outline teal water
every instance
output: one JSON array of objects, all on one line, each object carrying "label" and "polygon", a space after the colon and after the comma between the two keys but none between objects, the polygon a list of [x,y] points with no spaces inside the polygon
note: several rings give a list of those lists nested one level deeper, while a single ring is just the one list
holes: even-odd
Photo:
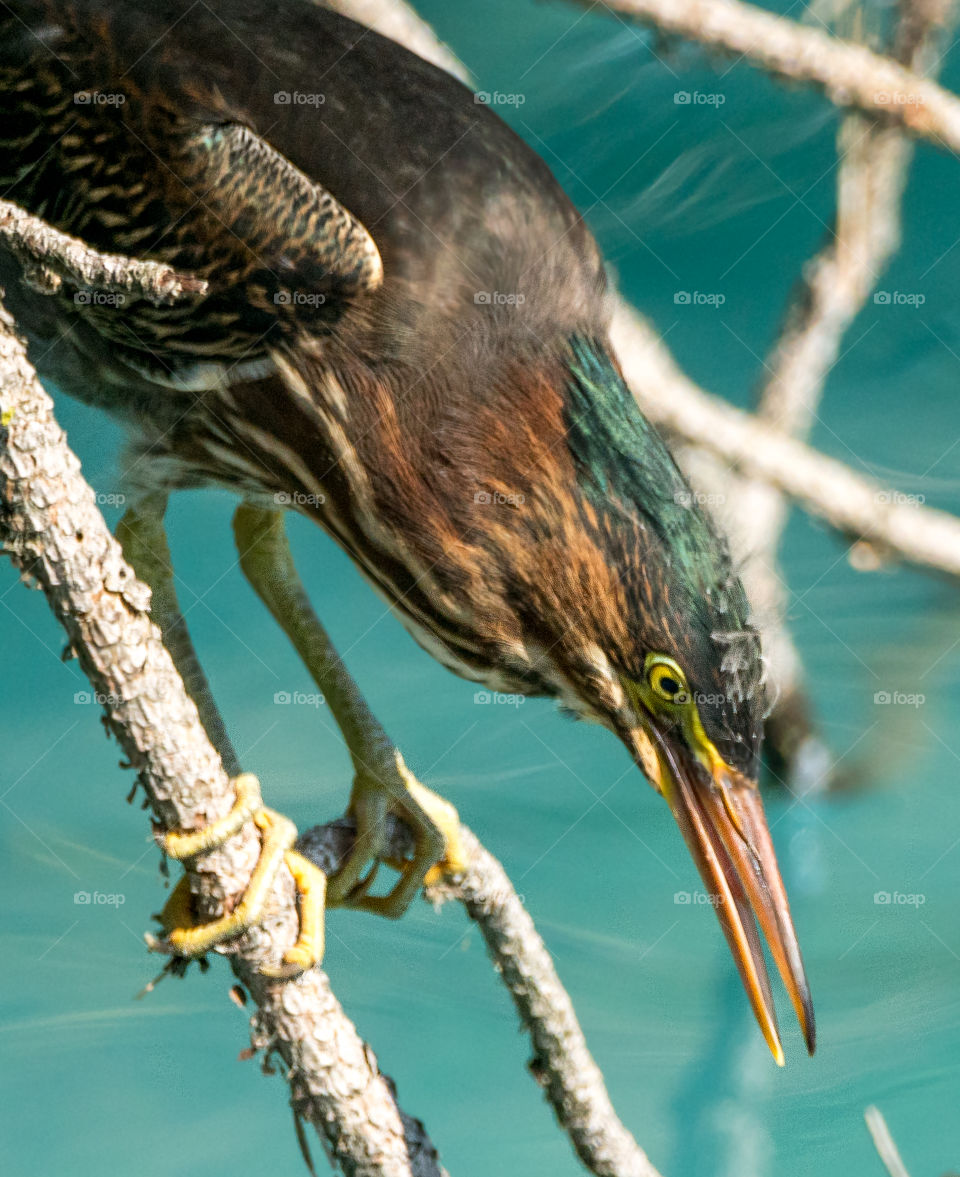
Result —
[{"label": "teal water", "polygon": [[[696,879],[671,818],[607,734],[565,721],[546,704],[475,706],[473,685],[455,679],[414,646],[333,545],[302,519],[291,519],[292,542],[314,600],[376,710],[424,780],[448,796],[509,871],[551,949],[622,1117],[668,1177],[835,1177],[881,1173],[860,1118],[867,1102],[883,1108],[914,1177],[932,1177],[960,1164],[960,790],[956,788],[960,755],[960,604],[955,587],[901,569],[869,575],[852,571],[835,536],[798,515],[784,545],[792,618],[825,738],[859,788],[802,802],[772,790],[767,801],[816,1000],[821,1047],[810,1061],[783,1007],[788,1067],[778,1072],[762,1045],[712,913],[673,902]],[[143,813],[122,801],[132,782],[102,731],[77,665],[60,662],[62,639],[43,602],[0,564],[0,894],[0,1038],[4,1171],[21,1175],[302,1173],[282,1083],[236,1057],[246,1043],[245,1017],[231,1004],[225,964],[133,1000],[157,968],[139,939],[164,896]],[[648,38],[611,17],[517,0],[455,6],[432,0],[420,6],[488,90],[525,95],[502,113],[546,158],[594,226],[627,292],[661,329],[683,366],[709,389],[746,403],[791,285],[825,233],[833,203],[835,116],[815,95],[778,87],[742,65],[713,68],[686,48],[652,52]],[[581,1171],[525,1069],[528,1049],[476,934],[454,908],[436,914],[421,903],[396,925],[359,914],[331,914],[327,966],[338,995],[397,1083],[403,1106],[426,1121],[454,1177],[574,1174]],[[924,305],[871,303],[857,320],[830,381],[814,442],[825,451],[950,511],[960,512],[957,161],[920,147],[906,198],[905,245],[880,288],[925,296]],[[312,690],[304,672],[241,578],[230,543],[228,495],[184,493],[171,508],[171,540],[189,623],[245,766],[261,775],[269,801],[305,827],[342,810],[349,783],[348,759],[322,708],[274,705],[274,693]],[[121,436],[103,417],[61,399],[58,414],[99,493],[123,493]],[[676,290],[724,294],[723,306],[675,304]],[[674,103],[677,90],[724,95],[724,105]],[[923,695],[921,706],[875,704],[881,691]],[[75,904],[76,891],[123,897],[113,905]],[[922,897],[922,902],[876,904],[877,891]],[[960,83],[956,49],[946,58],[945,81]]]}]

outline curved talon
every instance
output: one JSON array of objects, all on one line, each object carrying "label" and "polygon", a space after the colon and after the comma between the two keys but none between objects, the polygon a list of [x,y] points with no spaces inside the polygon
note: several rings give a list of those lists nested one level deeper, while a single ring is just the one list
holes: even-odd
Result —
[{"label": "curved talon", "polygon": [[328,901],[329,906],[346,906],[359,887],[367,888],[373,878],[364,876],[364,869],[369,861],[377,862],[384,848],[383,843],[390,798],[389,793],[374,777],[359,773],[355,779],[347,814],[355,820],[357,832],[353,846],[338,870],[329,880]]},{"label": "curved talon", "polygon": [[285,863],[293,876],[297,889],[299,902],[300,932],[297,942],[285,953],[280,966],[265,966],[260,969],[262,975],[275,979],[291,979],[320,963],[324,954],[325,941],[324,922],[325,918],[326,876],[319,868],[296,851],[288,850],[285,855]]},{"label": "curved talon", "polygon": [[221,942],[235,938],[260,921],[277,872],[285,862],[293,876],[299,897],[300,929],[298,940],[285,954],[279,966],[261,968],[263,975],[283,980],[295,976],[319,962],[323,955],[326,875],[292,848],[298,832],[290,819],[262,806],[259,782],[251,773],[235,777],[236,803],[225,817],[197,831],[175,831],[158,839],[167,854],[176,859],[193,858],[218,848],[252,819],[262,834],[261,852],[244,893],[231,914],[203,924],[195,924],[188,876],[182,876],[158,918],[165,933],[163,940],[149,934],[145,938],[150,950],[190,958],[202,956]]},{"label": "curved talon", "polygon": [[[340,882],[340,887],[330,887],[338,904],[390,918],[400,918],[419,889],[446,876],[462,874],[469,861],[460,838],[459,817],[454,806],[421,784],[407,768],[399,751],[393,748],[393,762],[377,778],[356,780],[349,810],[357,822],[357,837],[354,849],[331,883]],[[384,822],[388,813],[393,813],[409,823],[414,832],[415,844],[413,858],[397,861],[378,854],[373,869],[363,878],[353,882],[363,861],[382,846]],[[400,877],[388,895],[370,896],[369,890],[381,860],[399,871]]]},{"label": "curved talon", "polygon": [[237,833],[262,805],[259,782],[255,774],[245,773],[236,777],[233,782],[236,794],[236,800],[232,808],[224,817],[197,830],[185,831],[173,831],[158,835],[157,840],[166,855],[178,861],[196,857],[217,848]]},{"label": "curved talon", "polygon": [[359,880],[341,902],[339,906],[352,907],[358,906],[368,895],[369,890],[376,878],[382,861],[376,858],[365,876]]}]

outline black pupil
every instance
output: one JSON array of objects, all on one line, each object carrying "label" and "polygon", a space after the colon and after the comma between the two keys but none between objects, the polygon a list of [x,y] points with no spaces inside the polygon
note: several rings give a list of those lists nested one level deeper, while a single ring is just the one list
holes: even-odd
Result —
[{"label": "black pupil", "polygon": [[660,678],[659,684],[662,690],[667,694],[671,696],[677,694],[680,690],[680,684],[674,679],[668,676],[664,676]]}]

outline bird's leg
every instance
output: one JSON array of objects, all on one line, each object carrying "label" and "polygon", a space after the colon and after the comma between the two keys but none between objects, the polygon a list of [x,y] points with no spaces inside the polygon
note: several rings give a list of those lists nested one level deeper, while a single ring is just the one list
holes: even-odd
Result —
[{"label": "bird's leg", "polygon": [[[357,822],[358,845],[339,873],[330,880],[332,901],[392,918],[401,916],[421,887],[447,875],[457,875],[466,868],[467,860],[459,836],[459,818],[456,810],[450,803],[421,784],[406,766],[398,749],[392,748],[390,757],[381,761],[376,772],[368,765],[357,772],[348,811]],[[377,855],[382,851],[383,821],[387,811],[405,819],[414,832],[414,854],[412,859],[399,861],[386,859],[400,874],[400,879],[386,896],[367,895],[372,873],[363,879],[359,877],[374,847]]]},{"label": "bird's leg", "polygon": [[220,755],[226,772],[234,778],[241,772],[240,765],[194,647],[178,602],[170,553],[164,523],[167,496],[163,492],[145,495],[126,511],[117,526],[116,537],[127,561],[133,568],[138,578],[151,588],[151,616],[163,635],[164,643],[189,694],[197,706],[201,722],[210,740]]},{"label": "bird's leg", "polygon": [[326,876],[293,849],[297,831],[292,822],[262,805],[259,783],[254,775],[241,773],[238,760],[194,648],[178,603],[163,519],[166,495],[147,495],[125,513],[116,532],[126,559],[152,591],[151,616],[163,634],[164,642],[235,787],[237,800],[227,816],[198,830],[169,832],[159,839],[166,856],[186,862],[219,848],[251,819],[262,832],[262,851],[243,896],[230,914],[209,923],[195,924],[188,875],[182,876],[159,917],[167,938],[165,947],[149,936],[151,946],[171,948],[178,956],[200,957],[217,944],[240,934],[259,921],[278,869],[284,862],[293,875],[300,902],[300,933],[296,944],[286,952],[280,967],[262,970],[269,976],[286,977],[307,969],[322,958]]},{"label": "bird's leg", "polygon": [[[392,917],[401,915],[421,885],[442,873],[460,873],[466,864],[459,836],[459,820],[454,807],[418,782],[370,709],[311,606],[292,560],[281,512],[244,503],[236,511],[234,526],[241,566],[251,584],[291,640],[321,692],[343,734],[354,764],[355,779],[348,811],[358,824],[355,846],[340,870],[328,880],[327,905],[351,905]],[[402,875],[390,894],[380,897],[366,895],[374,873],[363,874],[369,863],[380,859],[385,841],[385,818],[389,812],[405,819],[413,830],[415,847],[413,859],[391,863]]]}]

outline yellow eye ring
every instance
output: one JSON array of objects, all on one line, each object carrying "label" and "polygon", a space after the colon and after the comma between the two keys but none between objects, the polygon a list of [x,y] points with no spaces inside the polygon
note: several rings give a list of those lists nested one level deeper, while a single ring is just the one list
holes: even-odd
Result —
[{"label": "yellow eye ring", "polygon": [[665,655],[652,654],[647,657],[646,676],[650,688],[659,700],[677,706],[683,706],[691,701],[685,676],[682,670],[676,662]]}]

